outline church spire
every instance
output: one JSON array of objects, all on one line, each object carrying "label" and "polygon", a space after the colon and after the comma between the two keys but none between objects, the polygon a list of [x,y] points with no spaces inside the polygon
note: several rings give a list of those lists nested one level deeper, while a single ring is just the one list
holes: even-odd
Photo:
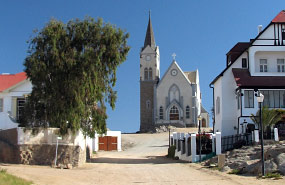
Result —
[{"label": "church spire", "polygon": [[155,42],[154,35],[151,22],[151,13],[149,10],[149,20],[147,30],[144,44],[144,48],[148,45],[153,48],[155,48]]}]

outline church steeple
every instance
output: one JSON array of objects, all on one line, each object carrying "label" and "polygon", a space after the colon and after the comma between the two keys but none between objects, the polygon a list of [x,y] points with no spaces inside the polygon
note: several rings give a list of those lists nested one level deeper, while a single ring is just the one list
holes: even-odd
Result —
[{"label": "church steeple", "polygon": [[155,40],[153,31],[151,21],[151,14],[149,10],[149,20],[147,29],[146,34],[144,45],[144,48],[148,45],[154,49],[155,47]]}]

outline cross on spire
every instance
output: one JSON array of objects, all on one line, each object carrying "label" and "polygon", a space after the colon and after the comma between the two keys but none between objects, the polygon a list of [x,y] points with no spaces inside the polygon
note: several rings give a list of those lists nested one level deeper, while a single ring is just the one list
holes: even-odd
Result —
[{"label": "cross on spire", "polygon": [[175,60],[176,54],[174,52],[172,55],[174,62]]}]

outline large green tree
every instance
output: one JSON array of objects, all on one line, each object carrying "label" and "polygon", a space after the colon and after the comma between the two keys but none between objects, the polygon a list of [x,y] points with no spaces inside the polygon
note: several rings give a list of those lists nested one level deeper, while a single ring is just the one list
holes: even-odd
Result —
[{"label": "large green tree", "polygon": [[116,73],[117,67],[125,61],[130,48],[127,44],[127,39],[129,34],[114,26],[108,23],[103,23],[102,19],[95,20],[92,18],[88,17],[83,20],[76,19],[70,21],[66,24],[60,21],[54,20],[49,21],[41,31],[37,31],[34,36],[29,42],[28,55],[24,61],[25,71],[33,86],[31,94],[28,98],[25,109],[25,117],[23,124],[27,127],[56,127],[60,128],[60,134],[65,135],[70,128],[74,133],[81,129],[85,135],[93,137],[95,132],[102,133],[106,132],[106,107],[105,103],[109,103],[113,110],[115,107],[116,93],[113,89],[116,82]]}]

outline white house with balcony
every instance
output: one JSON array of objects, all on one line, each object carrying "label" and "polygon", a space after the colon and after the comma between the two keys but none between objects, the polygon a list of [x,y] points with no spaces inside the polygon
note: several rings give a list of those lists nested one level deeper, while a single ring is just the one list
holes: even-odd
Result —
[{"label": "white house with balcony", "polygon": [[250,42],[238,42],[227,54],[226,67],[210,84],[211,88],[213,88],[214,99],[213,103],[215,114],[214,132],[221,132],[223,136],[236,134],[245,132],[247,125],[253,123],[249,116],[252,114],[256,114],[259,108],[256,96],[257,92],[261,92],[264,96],[263,106],[267,106],[270,108],[285,108],[285,10],[283,10],[273,19],[267,27],[262,30],[262,26],[258,26],[258,34],[255,39],[251,39]]},{"label": "white house with balcony", "polygon": [[22,73],[12,74],[4,73],[0,75],[0,130],[2,130],[19,127],[18,126],[19,122],[22,118],[23,114],[23,109],[25,101],[26,96],[31,93],[32,89],[32,85],[30,81],[28,80],[25,72],[20,72]]}]

